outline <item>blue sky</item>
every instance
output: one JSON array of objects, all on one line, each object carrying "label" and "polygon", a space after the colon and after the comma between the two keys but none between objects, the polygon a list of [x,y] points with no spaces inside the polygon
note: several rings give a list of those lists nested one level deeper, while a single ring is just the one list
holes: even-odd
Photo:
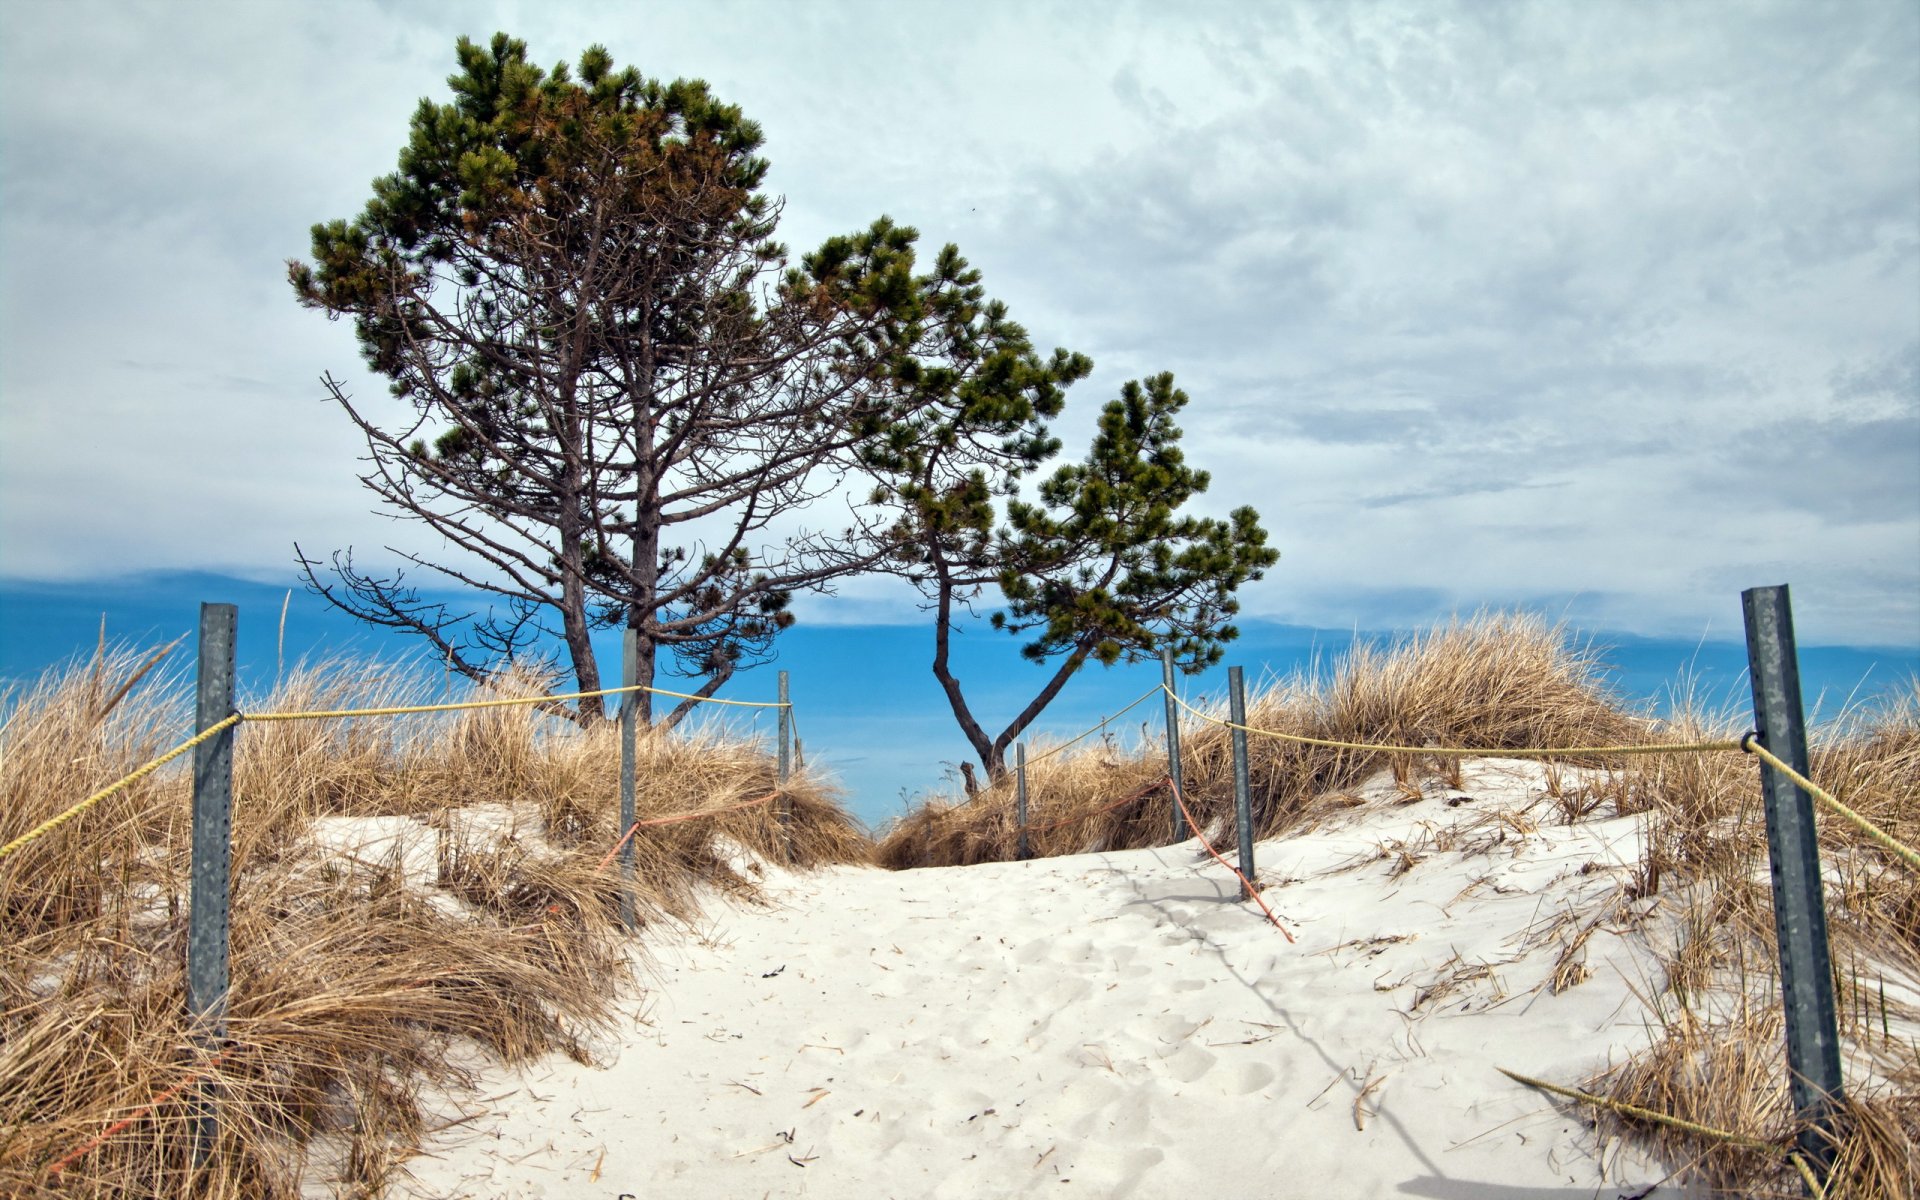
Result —
[{"label": "blue sky", "polygon": [[[353,481],[357,443],[316,382],[328,370],[373,398],[348,329],[295,306],[283,276],[314,222],[357,213],[396,155],[419,97],[444,97],[455,37],[510,30],[549,64],[599,42],[653,76],[700,76],[764,126],[785,241],[798,251],[886,214],[960,247],[1041,346],[1083,350],[1097,363],[1057,427],[1073,455],[1121,380],[1170,369],[1194,399],[1184,421],[1190,458],[1215,476],[1202,512],[1255,505],[1284,559],[1244,595],[1249,629],[1400,630],[1489,606],[1527,606],[1609,639],[1731,642],[1742,587],[1789,581],[1803,644],[1920,652],[1920,118],[1920,10],[1910,3],[1146,4],[405,3],[73,2],[0,6],[0,581],[11,628],[49,630],[28,658],[60,657],[58,625],[32,619],[57,583],[83,608],[113,609],[122,581],[210,572],[278,597],[292,582],[292,543],[377,564],[410,544]],[[826,627],[908,627],[921,615],[897,586],[862,580],[799,604],[807,678],[887,678],[888,756],[935,765],[959,757],[922,652],[852,656]],[[1113,688],[1077,683],[1060,712],[1091,711]]]}]

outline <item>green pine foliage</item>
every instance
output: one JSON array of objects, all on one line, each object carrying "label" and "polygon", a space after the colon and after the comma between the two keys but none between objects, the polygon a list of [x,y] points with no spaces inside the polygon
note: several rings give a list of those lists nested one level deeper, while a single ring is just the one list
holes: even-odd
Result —
[{"label": "green pine foliage", "polygon": [[882,218],[791,263],[774,236],[780,203],[763,191],[762,130],[698,80],[652,80],[595,45],[571,68],[534,66],[523,42],[500,33],[486,46],[462,38],[448,101],[421,100],[394,172],[377,180],[360,216],[313,226],[310,260],[288,263],[289,280],[300,303],[353,321],[364,360],[408,409],[396,423],[328,378],[329,394],[366,437],[373,468],[360,478],[395,515],[419,522],[474,562],[406,557],[458,585],[494,592],[506,613],[470,620],[424,601],[399,575],[372,576],[335,554],[330,581],[302,554],[310,584],[356,616],[422,634],[451,665],[476,678],[561,636],[580,691],[605,686],[589,640],[594,628],[624,622],[640,635],[642,683],[651,683],[657,654],[709,694],[792,623],[788,597],[865,566],[845,539],[805,534],[768,547],[767,522],[831,491],[851,464],[851,448],[909,414],[914,392],[893,376],[893,361],[920,323],[914,230]]},{"label": "green pine foliage", "polygon": [[1279,560],[1251,507],[1236,508],[1226,521],[1178,514],[1186,502],[1206,491],[1211,477],[1186,465],[1174,419],[1189,401],[1168,372],[1124,384],[1119,397],[1106,405],[1086,461],[1061,467],[1038,488],[1040,504],[1009,503],[1007,531],[998,547],[1004,560],[999,583],[1008,607],[993,618],[996,626],[1018,632],[1039,631],[1021,650],[1034,663],[1065,655],[1108,665],[1156,655],[1168,646],[1185,671],[1197,672],[1216,664],[1238,631],[1229,621],[1239,608],[1235,592]]},{"label": "green pine foliage", "polygon": [[[791,621],[790,596],[861,572],[886,571],[914,581],[936,609],[936,674],[981,762],[998,774],[1006,748],[1087,660],[1111,664],[1172,649],[1190,671],[1215,661],[1234,632],[1235,592],[1276,560],[1250,508],[1221,521],[1183,513],[1209,480],[1186,464],[1175,419],[1188,402],[1167,374],[1128,384],[1107,408],[1086,459],[1038,480],[1062,449],[1048,427],[1092,362],[1063,348],[1044,355],[953,245],[920,264],[915,229],[882,217],[793,260],[775,238],[780,202],[764,192],[763,131],[699,80],[657,81],[592,46],[572,66],[536,67],[524,42],[499,33],[486,45],[461,39],[448,99],[420,101],[395,171],[377,180],[360,216],[313,226],[310,258],[287,265],[298,302],[353,323],[366,364],[387,381],[401,415],[357,401],[329,375],[327,391],[368,442],[362,481],[394,515],[419,523],[465,559],[402,558],[462,587],[492,592],[505,610],[474,618],[422,600],[401,574],[370,575],[336,552],[329,578],[302,552],[310,585],[367,621],[420,633],[450,666],[475,678],[562,640],[578,691],[606,686],[589,635],[621,622],[637,634],[639,682],[652,683],[656,664],[701,680],[702,696],[762,656]],[[981,731],[948,664],[954,621],[992,589],[1001,594],[993,624],[1025,638],[1024,655],[1053,669],[1033,701],[996,737]],[[769,526],[858,475],[873,484],[850,529],[771,534]]]},{"label": "green pine foliage", "polygon": [[[1187,503],[1206,490],[1210,477],[1186,464],[1175,419],[1189,401],[1167,373],[1128,383],[1105,408],[1088,456],[1039,481],[1033,502],[1021,499],[1021,486],[1062,448],[1044,423],[1063,411],[1066,389],[1091,371],[1090,359],[1060,349],[1044,360],[999,303],[982,304],[977,273],[956,268],[948,274],[940,316],[951,323],[946,359],[907,366],[926,403],[867,449],[865,463],[879,480],[873,500],[895,512],[890,570],[914,583],[930,600],[936,620],[934,670],[963,733],[991,778],[1004,774],[1006,750],[1089,659],[1106,665],[1152,657],[1168,646],[1189,673],[1219,662],[1223,644],[1236,636],[1237,590],[1278,561],[1253,508],[1239,508],[1224,521],[1181,513]],[[951,666],[950,639],[956,620],[993,587],[1005,602],[990,616],[993,627],[1026,637],[1020,653],[1031,662],[1053,666],[1034,697],[1006,727],[991,736],[979,723]]]}]

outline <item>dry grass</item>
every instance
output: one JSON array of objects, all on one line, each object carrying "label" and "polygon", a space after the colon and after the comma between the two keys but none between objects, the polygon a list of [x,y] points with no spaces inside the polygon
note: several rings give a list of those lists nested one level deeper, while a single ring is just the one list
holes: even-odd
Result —
[{"label": "dry grass", "polygon": [[[1747,755],[1723,753],[1574,760],[1590,770],[1569,786],[1549,763],[1543,819],[1566,824],[1596,816],[1642,816],[1643,854],[1622,897],[1661,917],[1671,938],[1663,976],[1646,997],[1658,1034],[1651,1048],[1587,1085],[1616,1100],[1787,1146],[1795,1135],[1786,1090],[1777,960],[1758,767]],[[1487,749],[1732,740],[1745,731],[1744,717],[1688,710],[1658,725],[1624,710],[1605,688],[1596,656],[1528,616],[1484,616],[1393,648],[1358,648],[1324,684],[1301,678],[1276,683],[1250,704],[1249,726],[1327,740]],[[1920,1158],[1920,878],[1840,821],[1821,820],[1824,869],[1848,1094],[1831,1195],[1876,1200],[1913,1197]],[[1160,845],[1172,840],[1161,745],[1118,748],[1108,743],[1057,755],[1029,768],[1031,850],[1040,856]],[[1812,778],[1906,844],[1920,843],[1920,684],[1891,704],[1829,724],[1814,742]],[[1255,830],[1259,837],[1285,836],[1355,803],[1359,783],[1386,768],[1413,797],[1414,758],[1253,738],[1249,747]],[[931,800],[884,831],[881,864],[897,868],[1011,859],[1018,844],[1013,787],[1003,782],[970,801]],[[1661,1125],[1610,1116],[1606,1119],[1659,1146],[1687,1179],[1729,1196],[1799,1195],[1802,1184],[1780,1151],[1727,1145]],[[1223,845],[1233,829],[1228,731],[1183,720],[1183,767],[1190,806],[1211,840]],[[1555,991],[1579,985],[1592,972],[1582,953],[1592,926],[1571,929],[1549,981]],[[1382,846],[1378,855],[1411,867],[1419,847]],[[1436,757],[1431,764],[1458,785],[1458,760]]]},{"label": "dry grass", "polygon": [[[1664,1033],[1650,1050],[1592,1082],[1594,1088],[1617,1100],[1789,1145],[1795,1133],[1787,1093],[1778,963],[1758,767],[1743,755],[1693,756],[1637,760],[1615,776],[1614,787],[1647,801],[1649,818],[1636,892],[1667,898],[1679,938],[1667,961],[1665,989],[1653,999]],[[1821,820],[1823,874],[1847,1099],[1830,1195],[1873,1200],[1909,1198],[1920,1172],[1920,1011],[1920,877],[1838,820]],[[1874,711],[1855,712],[1817,736],[1811,750],[1811,778],[1909,845],[1920,835],[1920,686]],[[1717,1194],[1800,1196],[1802,1183],[1775,1151],[1724,1145],[1674,1129],[1640,1128]],[[1687,738],[1737,736],[1744,726],[1730,714],[1677,717],[1674,731]]]},{"label": "dry grass", "polygon": [[[509,1063],[554,1050],[585,1057],[631,975],[618,910],[619,868],[598,869],[616,836],[618,742],[613,726],[582,731],[523,706],[442,716],[243,724],[236,739],[230,993],[224,1052],[208,1071],[183,1015],[190,800],[184,759],[0,861],[0,1195],[295,1197],[311,1149],[329,1147],[338,1194],[376,1196],[430,1124],[427,1091],[463,1087],[468,1044]],[[145,657],[111,650],[10,697],[0,748],[0,842],[8,841],[177,742],[191,723],[190,692],[177,669],[154,672],[117,697]],[[753,893],[753,879],[736,871],[733,847],[781,862],[787,845],[773,804],[706,820],[641,829],[635,839],[638,913],[644,921],[689,912],[701,883]],[[722,732],[641,739],[639,806],[641,817],[747,802],[773,789],[772,758],[747,738]],[[242,700],[242,710],[282,711],[427,702],[397,669],[338,664],[294,673],[270,695]],[[792,791],[795,865],[864,860],[868,842],[826,789],[802,777]],[[190,1151],[201,1092],[217,1098],[216,1149],[196,1179]]]},{"label": "dry grass", "polygon": [[[209,1078],[221,1103],[215,1168],[191,1180],[195,1053],[182,1013],[188,801],[183,770],[163,771],[0,863],[0,1195],[291,1197],[311,1149],[325,1147],[342,1195],[376,1195],[434,1118],[422,1095],[463,1085],[468,1043],[509,1062],[554,1050],[589,1056],[617,990],[630,984],[614,868],[597,869],[615,836],[616,742],[611,726],[583,732],[521,707],[426,719],[243,725],[236,769],[233,978],[227,1049]],[[1771,907],[1756,763],[1726,753],[1618,760],[1563,785],[1550,769],[1542,823],[1639,814],[1644,848],[1625,893],[1671,943],[1644,997],[1657,1034],[1651,1047],[1585,1086],[1624,1102],[1789,1146],[1795,1133],[1786,1097]],[[1483,617],[1392,649],[1362,649],[1326,681],[1280,681],[1254,701],[1251,725],[1312,737],[1485,748],[1726,739],[1743,730],[1732,715],[1686,712],[1656,730],[1607,695],[1594,657],[1531,617]],[[1822,822],[1828,904],[1849,1095],[1832,1195],[1880,1200],[1911,1196],[1920,1153],[1920,880],[1839,822]],[[0,842],[172,745],[191,721],[182,677],[163,669],[122,690],[146,659],[107,653],[15,698],[0,738]],[[1167,843],[1172,833],[1159,749],[1099,743],[1032,764],[1031,850],[1039,856]],[[1904,842],[1920,842],[1920,681],[1899,702],[1826,728],[1813,749],[1813,776]],[[731,847],[779,862],[786,842],[772,805],[642,830],[635,842],[642,919],[688,913],[703,885],[754,894]],[[1412,779],[1414,758],[1252,739],[1252,775],[1259,836],[1293,833],[1353,804],[1359,783],[1385,768]],[[772,790],[773,762],[742,735],[644,739],[639,772],[641,816],[741,804]],[[1000,786],[970,803],[933,801],[892,826],[878,852],[886,865],[961,864],[1014,857],[1013,789]],[[1686,1178],[1729,1196],[1795,1195],[1800,1185],[1778,1149],[1731,1146],[1661,1125],[1602,1115],[1634,1137],[1656,1143]],[[390,670],[338,667],[301,673],[247,707],[265,711],[420,701]],[[1189,805],[1218,842],[1232,829],[1228,733],[1188,720],[1184,750]],[[862,860],[872,847],[824,789],[801,781],[791,820],[799,864]],[[1551,986],[1580,987],[1588,925],[1568,925]],[[110,1129],[111,1135],[55,1179],[48,1167]],[[1381,850],[1415,859],[1425,845]]]},{"label": "dry grass", "polygon": [[[1249,727],[1324,740],[1501,749],[1535,746],[1613,744],[1640,736],[1645,724],[1628,716],[1605,692],[1597,655],[1569,645],[1561,631],[1529,615],[1494,615],[1455,623],[1392,648],[1358,646],[1328,681],[1302,677],[1275,682],[1249,701]],[[1029,750],[1029,821],[1033,854],[1040,856],[1166,844],[1173,833],[1165,789],[1113,809],[1108,807],[1164,776],[1164,750],[1097,744],[1038,761],[1048,747]],[[1308,745],[1255,736],[1249,739],[1249,769],[1255,836],[1272,838],[1300,828],[1381,767],[1409,765],[1378,753]],[[935,798],[888,827],[881,840],[881,863],[896,868],[1012,859],[1018,847],[1012,781],[1000,781],[969,802]],[[1188,807],[1204,829],[1233,828],[1231,738],[1227,728],[1183,718],[1182,763]]]}]

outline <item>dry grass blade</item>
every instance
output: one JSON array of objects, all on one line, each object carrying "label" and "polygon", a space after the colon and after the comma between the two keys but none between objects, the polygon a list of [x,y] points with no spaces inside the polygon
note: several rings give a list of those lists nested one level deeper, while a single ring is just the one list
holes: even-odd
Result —
[{"label": "dry grass blade", "polygon": [[[0,862],[0,1195],[297,1197],[316,1148],[342,1194],[377,1196],[426,1130],[422,1090],[462,1088],[465,1063],[561,1051],[585,1059],[604,1035],[612,1002],[634,982],[619,916],[620,873],[596,868],[614,834],[619,752],[612,724],[585,731],[523,707],[408,718],[245,724],[236,741],[230,996],[225,1044],[215,1060],[196,1048],[183,1019],[189,782],[179,765],[165,767]],[[0,742],[0,834],[8,839],[150,758],[191,724],[185,687],[152,656],[113,648],[12,695]],[[634,887],[640,914],[691,913],[704,885],[752,895],[756,859],[783,860],[789,830],[797,866],[865,859],[867,840],[828,790],[803,775],[793,786],[787,827],[770,807],[642,832]],[[688,737],[643,737],[640,768],[642,815],[724,807],[771,789],[776,767],[766,748],[720,727]],[[336,661],[291,670],[270,695],[242,700],[252,712],[379,707],[425,699],[404,669]],[[213,1166],[194,1177],[192,1123],[204,1096],[214,1099],[218,1125]],[[507,678],[491,694],[541,687],[544,680]]]}]

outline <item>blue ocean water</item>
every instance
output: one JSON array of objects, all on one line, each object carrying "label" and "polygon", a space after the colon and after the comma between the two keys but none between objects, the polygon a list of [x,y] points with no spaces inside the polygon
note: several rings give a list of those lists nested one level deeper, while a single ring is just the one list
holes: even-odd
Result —
[{"label": "blue ocean water", "polygon": [[[788,670],[796,723],[808,760],[836,772],[847,789],[849,807],[870,825],[882,822],[928,791],[958,789],[957,763],[972,757],[930,669],[933,650],[931,625],[802,625],[782,636],[777,663],[743,672],[722,693],[733,699],[773,700],[778,670]],[[242,693],[265,691],[282,665],[334,655],[411,660],[437,681],[442,672],[419,656],[412,639],[359,624],[303,590],[206,573],[173,573],[128,580],[74,584],[0,584],[0,679],[18,682],[93,651],[104,615],[109,639],[153,647],[196,629],[200,601],[235,602],[240,610],[237,656]],[[1710,708],[1747,709],[1746,648],[1737,642],[1649,638],[1577,629],[1571,635],[1600,652],[1616,695],[1629,706],[1659,714],[1682,686]],[[1247,621],[1222,666],[1181,681],[1183,695],[1224,695],[1227,664],[1243,665],[1250,683],[1330,666],[1359,639],[1392,641],[1394,631],[1341,631]],[[1808,714],[1815,721],[1906,687],[1920,670],[1920,648],[1801,646],[1800,663]],[[1048,672],[1018,658],[1015,641],[982,623],[955,636],[955,665],[981,724],[997,732],[1039,687]],[[1079,733],[1158,684],[1157,664],[1085,668],[1041,717],[1029,736],[1062,738]],[[1159,734],[1162,705],[1148,702],[1113,724],[1120,737]],[[756,710],[726,708],[717,719],[772,739],[772,717]],[[618,637],[609,634],[599,646],[613,683],[617,680]],[[192,668],[191,638],[175,653],[184,670]],[[279,634],[283,601],[287,605],[284,645]]]}]

